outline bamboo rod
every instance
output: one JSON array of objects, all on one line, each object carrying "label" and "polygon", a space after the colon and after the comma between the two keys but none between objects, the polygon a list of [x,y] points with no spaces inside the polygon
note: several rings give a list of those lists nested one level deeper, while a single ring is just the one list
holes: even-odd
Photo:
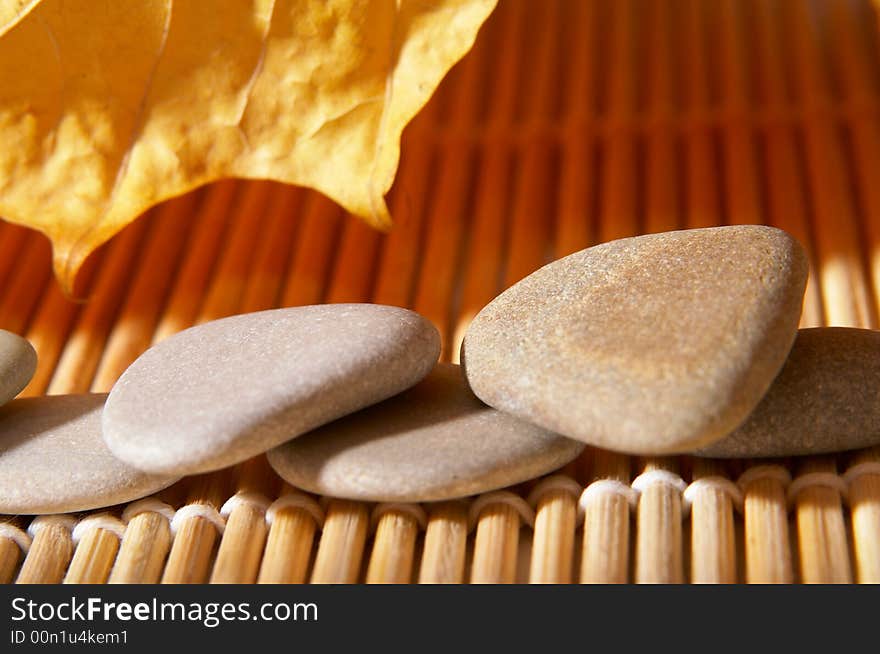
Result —
[{"label": "bamboo rod", "polygon": [[[580,578],[580,582],[589,584],[608,583],[627,583],[629,579],[630,521],[630,506],[628,498],[618,493],[603,493],[597,495],[584,506],[584,521]],[[594,450],[592,482],[609,480],[617,482],[629,489],[630,479],[630,462],[627,456],[602,450]]]},{"label": "bamboo rod", "polygon": [[48,240],[42,234],[30,233],[26,239],[16,265],[4,289],[3,297],[0,301],[0,328],[19,334],[25,333],[33,312],[51,275],[51,251]]},{"label": "bamboo rod", "polygon": [[720,193],[716,159],[716,150],[711,129],[707,121],[712,101],[709,85],[708,55],[705,12],[711,5],[703,0],[687,0],[683,20],[682,31],[684,44],[683,51],[687,53],[684,64],[686,72],[684,76],[685,81],[686,109],[684,115],[686,136],[684,146],[685,152],[686,184],[685,199],[686,227],[699,228],[721,224]]},{"label": "bamboo rod", "polygon": [[[749,584],[793,583],[793,569],[789,536],[786,497],[786,482],[777,474],[756,474],[761,471],[756,465],[748,470],[757,475],[748,482],[743,477],[740,483],[744,496],[745,547],[746,561],[746,579]],[[785,471],[776,465],[770,471]]]},{"label": "bamboo rod", "polygon": [[419,579],[420,584],[451,584],[463,583],[465,570],[468,528],[467,517],[467,506],[465,502],[444,502],[432,506],[429,512],[429,518],[425,536]]},{"label": "bamboo rod", "polygon": [[327,198],[316,193],[309,193],[303,203],[301,213],[302,225],[295,248],[292,262],[281,301],[281,306],[291,306],[316,304],[322,300],[333,262],[333,252],[342,220],[342,213],[339,207]]},{"label": "bamboo rod", "polygon": [[[801,579],[805,583],[852,583],[852,576],[840,493],[837,489],[822,485],[810,484],[799,492],[795,497]],[[799,467],[798,474],[821,473],[836,475],[837,471],[833,460],[824,457],[807,459]]]},{"label": "bamboo rod", "polygon": [[56,584],[62,581],[65,571],[73,553],[73,545],[70,527],[56,522],[47,522],[33,535],[33,541],[16,580],[17,584]]},{"label": "bamboo rod", "polygon": [[103,584],[108,580],[119,546],[120,539],[117,534],[102,528],[92,528],[86,532],[77,546],[64,579],[64,584]]},{"label": "bamboo rod", "polygon": [[332,499],[327,504],[324,526],[311,577],[311,584],[323,584],[356,583],[360,576],[361,562],[369,525],[369,516],[367,508],[363,503]]},{"label": "bamboo rod", "polygon": [[[764,137],[767,177],[774,182],[767,184],[768,223],[786,231],[797,239],[806,250],[811,261],[811,271],[807,282],[800,327],[820,327],[824,322],[824,312],[817,274],[817,264],[808,217],[810,208],[802,172],[799,165],[795,127],[784,121],[775,119],[766,127]],[[789,102],[786,92],[784,64],[779,38],[774,29],[773,4],[761,0],[756,0],[751,4],[758,17],[755,43],[761,64],[756,67],[758,84],[769,114],[782,114]]]},{"label": "bamboo rod", "polygon": [[[20,394],[24,397],[32,397],[44,394],[54,374],[58,362],[75,322],[81,314],[84,305],[80,302],[68,297],[56,281],[49,281],[39,306],[25,336],[36,350],[38,359],[37,368],[27,387]],[[87,259],[77,277],[77,294],[81,288],[86,298],[90,295],[93,284],[107,247],[117,247],[115,239],[106,247],[102,247]]]},{"label": "bamboo rod", "polygon": [[861,107],[876,107],[879,93],[874,64],[868,45],[861,36],[860,17],[855,15],[855,6],[844,3],[828,3],[828,16],[831,29],[830,53],[835,55],[832,59],[838,78],[841,82],[846,106],[854,109],[855,113],[846,122],[851,134],[850,142],[854,161],[854,174],[863,215],[861,221],[867,235],[867,268],[872,284],[875,310],[880,301],[880,186],[876,182],[876,171],[880,169],[880,119],[876,111],[863,111]]},{"label": "bamboo rod", "polygon": [[[551,241],[556,215],[556,202],[553,179],[556,174],[556,154],[554,144],[545,133],[535,129],[534,134],[520,145],[517,153],[509,231],[509,249],[503,284],[509,287],[544,264],[546,255],[546,243]],[[523,69],[524,79],[519,83],[520,103],[524,108],[520,120],[526,130],[546,122],[557,122],[560,118],[555,101],[555,93],[559,85],[559,68],[556,55],[561,27],[560,3],[546,3],[542,5],[527,5],[531,12],[527,19],[537,32],[537,38],[526,40],[527,45],[533,43],[534,53],[526,53],[524,63],[532,65],[532,70]]]},{"label": "bamboo rod", "polygon": [[[218,528],[214,523],[202,516],[193,515],[182,521],[174,537],[162,578],[162,584],[193,583],[204,583],[208,579],[211,562],[218,536]],[[190,492],[186,504],[207,505],[209,510],[216,510],[227,495],[228,480],[225,472],[216,472],[193,478]]]},{"label": "bamboo rod", "polygon": [[[471,216],[466,235],[470,237],[462,246],[463,257],[460,263],[462,269],[461,296],[453,329],[451,347],[443,352],[454,362],[459,362],[461,343],[470,320],[500,291],[498,280],[503,265],[505,233],[509,208],[507,199],[511,192],[512,146],[508,139],[498,136],[508,131],[513,120],[513,108],[519,81],[518,68],[522,59],[522,36],[525,32],[525,3],[511,3],[507,11],[502,13],[494,24],[497,33],[487,35],[498,39],[486,43],[486,58],[495,64],[496,76],[486,80],[474,61],[470,62],[460,90],[462,100],[453,105],[459,108],[451,123],[465,130],[477,116],[467,113],[484,91],[479,84],[492,84],[492,91],[488,94],[485,131],[488,138],[479,152],[464,143],[446,156],[450,160],[445,168],[473,166],[470,175],[474,178]],[[451,197],[453,190],[438,193],[434,214],[438,223],[444,211],[464,211],[461,198]],[[453,177],[454,173],[450,172],[451,181],[443,184],[462,183],[462,179]],[[425,276],[429,276],[432,262],[422,266]],[[415,308],[421,308],[424,302],[417,297]],[[439,226],[434,229],[442,232]]]},{"label": "bamboo rod", "polygon": [[189,193],[166,203],[159,208],[150,238],[145,247],[143,258],[126,294],[126,299],[108,339],[91,385],[92,392],[108,392],[124,370],[149,346],[187,241],[194,224],[198,224],[203,215],[198,213],[199,193]]},{"label": "bamboo rod", "polygon": [[676,109],[676,81],[674,77],[675,66],[672,48],[673,36],[671,31],[673,14],[671,6],[652,3],[649,14],[649,31],[650,37],[648,56],[648,125],[646,161],[646,210],[644,231],[648,233],[668,231],[679,228],[681,224],[680,200],[678,196],[680,171],[676,161],[678,140],[677,134],[667,127]]},{"label": "bamboo rod", "polygon": [[405,511],[390,509],[381,513],[378,520],[371,554],[366,574],[366,584],[405,584],[411,582],[416,542],[419,531],[419,523],[412,513]]},{"label": "bamboo rod", "polygon": [[[635,579],[637,583],[661,583],[665,584],[682,583],[684,579],[682,544],[682,503],[681,490],[666,483],[651,483],[644,488],[639,499],[637,517]],[[645,464],[642,474],[660,471],[678,475],[677,461],[662,459],[649,459]]]},{"label": "bamboo rod", "polygon": [[169,521],[165,516],[153,511],[145,511],[134,517],[129,521],[113,568],[109,578],[109,583],[133,583],[154,584],[160,581],[166,556],[172,543]]},{"label": "bamboo rod", "polygon": [[753,131],[743,116],[752,101],[750,94],[751,82],[746,58],[751,49],[743,35],[742,12],[743,3],[736,0],[724,0],[720,5],[720,11],[717,17],[720,29],[722,97],[723,109],[727,119],[722,134],[723,145],[722,150],[727,220],[728,224],[751,224],[764,222],[758,177],[760,173],[755,155]]},{"label": "bamboo rod", "polygon": [[[257,578],[263,553],[263,549],[268,533],[265,517],[266,508],[253,501],[243,501],[234,507],[227,518],[226,526],[219,547],[211,578],[211,583],[253,583]],[[277,491],[278,479],[271,470],[263,454],[237,466],[238,477],[237,492],[262,498],[273,497]]]},{"label": "bamboo rod", "polygon": [[0,283],[6,289],[8,279],[19,263],[19,259],[21,255],[29,234],[32,234],[28,229],[11,223],[4,222],[0,222]]},{"label": "bamboo rod", "polygon": [[849,487],[849,501],[852,523],[853,544],[857,583],[880,583],[880,473],[875,466],[880,462],[880,448],[875,447],[859,454],[853,458],[852,465],[872,465],[874,471],[861,474],[851,480]]},{"label": "bamboo rod", "polygon": [[[15,579],[22,553],[22,548],[13,538],[0,536],[0,584],[9,584]],[[20,526],[15,519],[5,519],[0,523],[0,527],[6,525],[14,529],[20,529]]]},{"label": "bamboo rod", "polygon": [[623,0],[612,4],[606,10],[610,9],[610,47],[608,65],[614,73],[606,76],[608,82],[606,116],[611,126],[602,145],[602,158],[603,174],[601,192],[602,203],[600,210],[599,241],[604,242],[634,235],[639,232],[637,154],[636,142],[626,126],[635,117],[639,82],[636,70],[637,14],[633,0]]},{"label": "bamboo rod", "polygon": [[155,344],[169,336],[193,325],[197,318],[218,260],[222,245],[229,237],[232,216],[229,209],[241,184],[233,180],[224,180],[211,185],[208,190],[188,246],[188,255],[177,277],[174,287],[152,339]]},{"label": "bamboo rod", "polygon": [[[720,487],[705,486],[695,493],[691,507],[691,582],[696,583],[712,583],[731,584],[737,582],[736,555],[733,503],[729,493]],[[694,481],[724,476],[724,468],[719,462],[703,459],[697,459],[694,463]]]},{"label": "bamboo rod", "polygon": [[595,143],[594,122],[598,64],[592,54],[597,24],[597,2],[578,2],[569,7],[572,14],[570,22],[565,21],[570,33],[564,52],[570,52],[570,68],[564,78],[568,82],[562,99],[563,111],[564,138],[560,168],[556,234],[554,245],[554,257],[559,258],[587,247],[593,239],[591,217],[596,186],[593,153]]},{"label": "bamboo rod", "polygon": [[46,391],[47,395],[88,392],[118,310],[123,300],[130,279],[135,269],[151,221],[146,220],[137,220],[120,233],[105,257],[95,281],[92,300],[84,306],[73,331],[68,338]]},{"label": "bamboo rod", "polygon": [[[820,264],[818,271],[828,323],[841,326],[874,326],[875,318],[866,277],[860,264],[860,248],[854,199],[851,194],[844,154],[836,126],[828,121],[813,118],[806,121],[804,128],[806,159],[814,216],[813,227],[816,237],[816,248]],[[792,42],[791,61],[787,62],[794,73],[795,88],[807,114],[819,111],[833,100],[817,44],[819,40],[806,3],[789,0],[783,4],[783,29]]]},{"label": "bamboo rod", "polygon": [[537,503],[534,534],[529,573],[529,583],[571,583],[578,497],[572,494],[571,490],[560,488],[552,489],[541,495]]},{"label": "bamboo rod", "polygon": [[484,507],[477,519],[476,534],[474,540],[474,549],[470,580],[471,584],[510,584],[516,581],[517,562],[520,526],[520,514],[507,503],[492,503]]},{"label": "bamboo rod", "polygon": [[[274,583],[301,584],[306,582],[314,541],[314,536],[318,526],[315,517],[301,506],[288,505],[280,507],[275,513],[269,533],[257,583],[265,584]],[[290,486],[286,485],[281,497],[294,491]]]}]

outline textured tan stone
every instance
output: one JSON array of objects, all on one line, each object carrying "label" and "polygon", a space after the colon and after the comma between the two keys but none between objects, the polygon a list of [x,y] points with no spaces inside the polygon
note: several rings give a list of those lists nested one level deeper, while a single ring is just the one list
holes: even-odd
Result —
[{"label": "textured tan stone", "polygon": [[36,370],[37,356],[33,346],[25,339],[13,333],[0,329],[0,405],[4,404],[13,398],[27,386]]},{"label": "textured tan stone", "polygon": [[0,514],[34,514],[76,512],[109,506],[138,499],[171,485],[178,477],[150,475],[117,460],[107,448],[101,437],[101,414],[106,394],[85,394],[16,399],[0,408]]},{"label": "textured tan stone", "polygon": [[723,437],[744,420],[761,398],[783,364],[796,333],[807,275],[807,261],[799,245],[783,231],[761,226],[737,226],[663,233],[613,241],[582,251],[543,267],[500,295],[478,314],[467,331],[461,356],[471,388],[484,402],[557,432],[605,448],[632,453],[661,454],[693,449]]},{"label": "textured tan stone", "polygon": [[336,304],[282,309],[235,316],[194,327],[169,338],[148,350],[127,369],[110,393],[104,413],[104,438],[116,457],[149,472],[192,474],[221,468],[240,462],[323,424],[405,390],[423,378],[435,364],[439,354],[439,333],[427,319],[402,308],[368,304]]},{"label": "textured tan stone", "polygon": [[372,501],[433,501],[467,496],[514,484],[557,469],[575,458],[583,449],[583,444],[557,435],[486,406],[469,391],[458,366],[442,363],[417,386],[391,399],[329,424],[279,447],[269,453],[269,461],[277,472],[293,485],[312,492],[353,499]]},{"label": "textured tan stone", "polygon": [[849,328],[816,328],[800,330],[785,365],[765,396],[745,422],[730,435],[695,453],[701,456],[726,457],[774,457],[828,453],[866,447],[880,443],[880,332]]}]

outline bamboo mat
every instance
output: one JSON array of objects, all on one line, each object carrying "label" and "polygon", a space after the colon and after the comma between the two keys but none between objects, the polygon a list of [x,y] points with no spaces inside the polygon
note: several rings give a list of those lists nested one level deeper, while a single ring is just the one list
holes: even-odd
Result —
[{"label": "bamboo mat", "polygon": [[[26,395],[106,391],[131,361],[153,342],[193,324],[240,312],[311,303],[369,301],[412,307],[434,321],[444,337],[443,358],[454,361],[468,320],[499,292],[544,263],[596,243],[639,233],[731,223],[766,223],[787,229],[809,249],[813,264],[802,324],[877,327],[880,285],[880,62],[876,16],[867,2],[782,0],[550,1],[501,0],[470,55],[449,74],[436,96],[405,132],[401,168],[389,201],[397,226],[388,236],[371,230],[316,193],[259,181],[223,181],[159,206],[127,228],[89,261],[77,284],[87,303],[69,302],[51,277],[48,244],[41,235],[0,223],[0,327],[25,335],[39,351],[39,367]],[[61,519],[8,516],[0,527],[0,581],[5,582],[599,582],[880,582],[880,450],[786,461],[722,462],[681,458],[637,459],[591,449],[554,478],[465,501],[432,505],[372,505],[308,496],[281,484],[261,458],[232,469],[184,480],[150,502]]]}]

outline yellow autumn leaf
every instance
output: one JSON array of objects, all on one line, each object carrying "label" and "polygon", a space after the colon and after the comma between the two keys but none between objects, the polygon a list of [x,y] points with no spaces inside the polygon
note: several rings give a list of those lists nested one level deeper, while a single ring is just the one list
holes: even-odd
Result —
[{"label": "yellow autumn leaf", "polygon": [[315,188],[379,228],[390,222],[384,199],[397,170],[401,130],[428,99],[448,69],[467,52],[497,0],[41,0],[33,7],[21,0],[0,1],[0,217],[44,231],[53,243],[55,273],[68,289],[86,256],[151,205],[222,177],[266,178]]}]

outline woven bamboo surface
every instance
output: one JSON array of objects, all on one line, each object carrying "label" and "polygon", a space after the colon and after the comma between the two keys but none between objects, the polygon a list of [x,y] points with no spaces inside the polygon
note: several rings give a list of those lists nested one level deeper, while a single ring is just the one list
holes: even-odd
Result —
[{"label": "woven bamboo surface", "polygon": [[[412,307],[434,321],[444,337],[443,358],[454,360],[467,321],[496,294],[547,261],[602,241],[644,232],[732,223],[767,223],[787,229],[807,247],[813,261],[802,324],[877,327],[880,293],[880,79],[877,18],[869,3],[852,0],[501,1],[469,56],[451,72],[432,101],[405,132],[401,168],[389,201],[397,226],[388,236],[371,230],[316,193],[266,182],[224,181],[163,204],[132,224],[90,260],[78,281],[85,304],[68,301],[51,276],[49,244],[41,235],[0,223],[0,327],[25,335],[39,351],[39,370],[25,394],[107,391],[130,362],[153,342],[188,326],[235,313],[311,303],[369,301]],[[137,510],[117,507],[64,521],[10,515],[0,527],[1,582],[600,582],[880,582],[880,450],[784,461],[720,462],[682,458],[638,459],[590,449],[551,482],[522,484],[509,492],[438,505],[373,505],[307,496],[281,484],[261,458],[229,470],[184,480]]]}]

